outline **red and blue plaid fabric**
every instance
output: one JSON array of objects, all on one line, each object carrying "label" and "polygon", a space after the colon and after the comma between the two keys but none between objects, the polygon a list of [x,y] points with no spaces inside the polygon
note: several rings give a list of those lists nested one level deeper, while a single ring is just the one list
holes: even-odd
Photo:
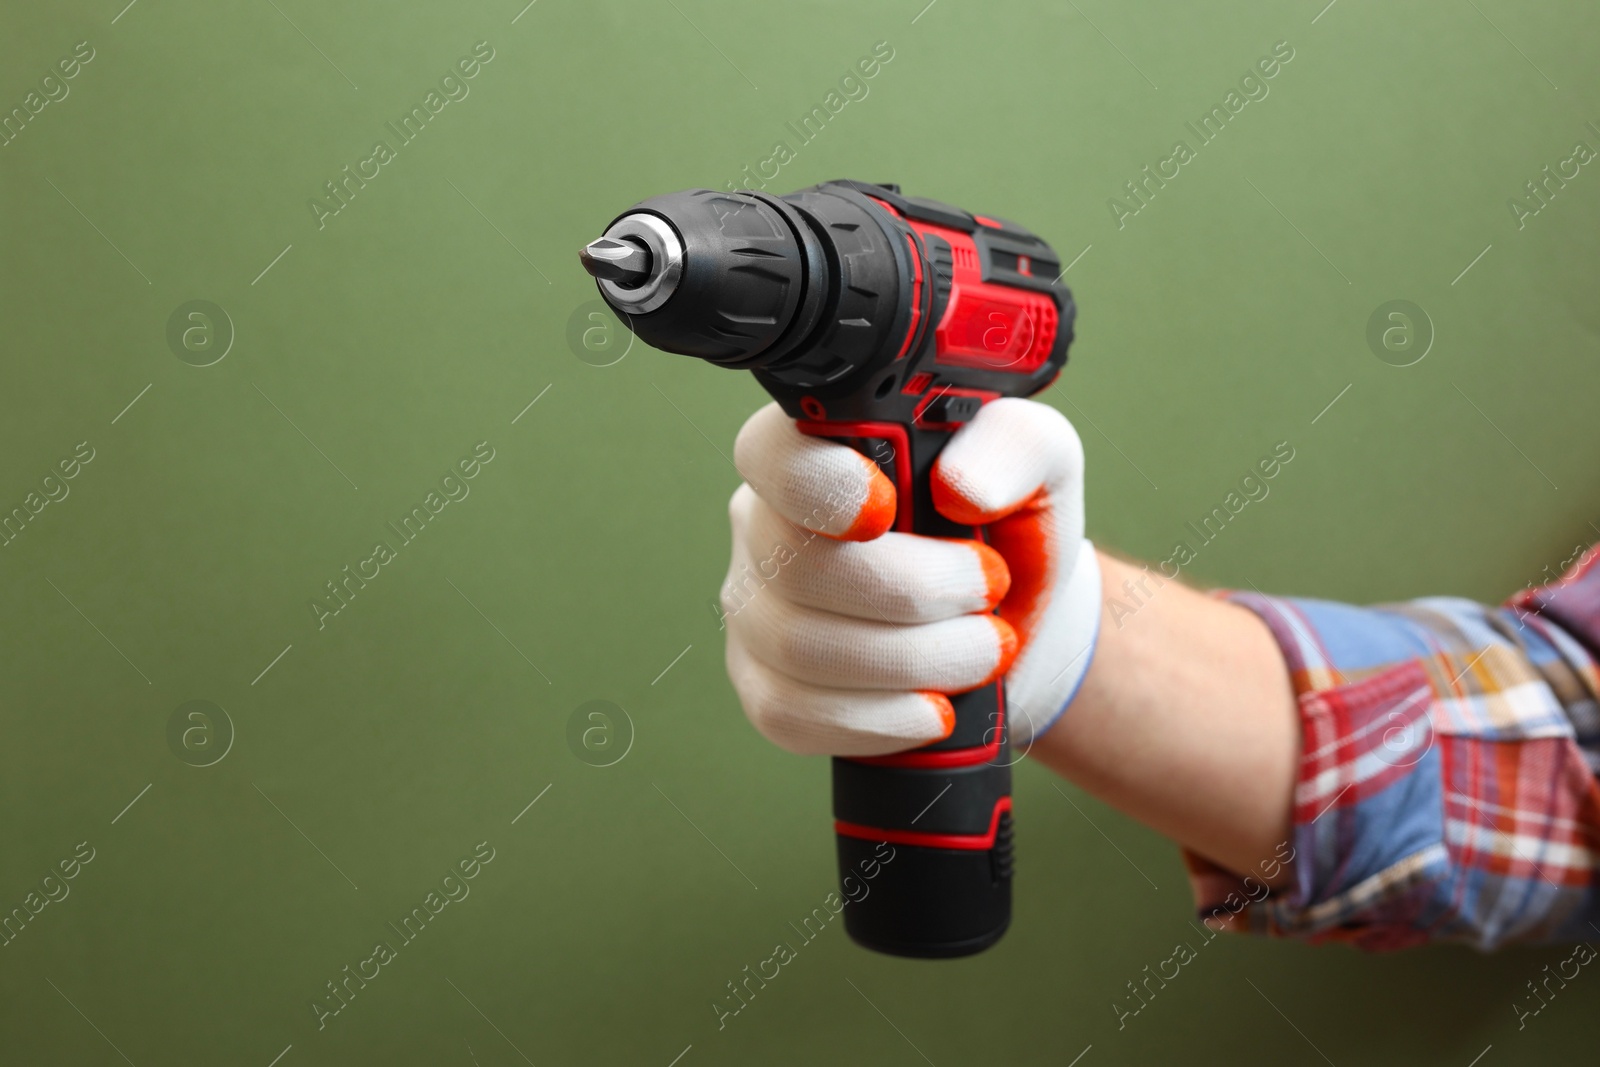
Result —
[{"label": "red and blue plaid fabric", "polygon": [[1322,941],[1340,940],[1378,951],[1431,941],[1460,941],[1488,950],[1508,943],[1586,940],[1600,935],[1600,635],[1600,546],[1594,547],[1556,584],[1526,591],[1497,609],[1450,597],[1363,608],[1312,600],[1231,593],[1228,598],[1258,614],[1270,628],[1288,663],[1301,717],[1303,749],[1294,801],[1293,832],[1277,858],[1294,857],[1295,883],[1279,891],[1186,854],[1200,917],[1214,927]]}]

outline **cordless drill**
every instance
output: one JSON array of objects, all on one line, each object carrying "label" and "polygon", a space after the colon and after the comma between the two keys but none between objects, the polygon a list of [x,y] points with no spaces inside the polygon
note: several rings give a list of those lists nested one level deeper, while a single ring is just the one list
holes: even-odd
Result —
[{"label": "cordless drill", "polygon": [[[688,190],[643,200],[616,218],[579,256],[605,299],[637,336],[656,348],[751,372],[806,434],[840,440],[871,458],[898,489],[897,531],[984,540],[984,531],[946,520],[933,506],[929,477],[943,444],[990,399],[1038,394],[1060,374],[1072,339],[1075,307],[1056,253],[1041,239],[1013,223],[902,194],[897,186],[840,180],[777,197],[751,191]],[[952,697],[957,721],[948,739],[897,755],[833,760],[833,806],[840,878],[882,858],[880,843],[893,845],[892,861],[882,864],[873,892],[845,909],[847,931],[857,943],[877,951],[918,958],[956,957],[980,952],[1001,938],[1010,922],[1012,865],[1011,755],[1002,682]]]}]

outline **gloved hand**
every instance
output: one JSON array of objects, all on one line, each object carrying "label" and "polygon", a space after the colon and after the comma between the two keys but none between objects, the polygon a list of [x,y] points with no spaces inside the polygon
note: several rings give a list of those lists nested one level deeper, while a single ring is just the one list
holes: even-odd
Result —
[{"label": "gloved hand", "polygon": [[746,480],[729,501],[734,553],[720,596],[727,626],[727,669],[749,719],[765,737],[796,754],[881,755],[944,739],[955,726],[948,696],[980,687],[1004,675],[1011,741],[1021,751],[1059,717],[1089,667],[1100,616],[1100,569],[1091,545],[1083,537],[1083,454],[1080,439],[1064,415],[1022,398],[991,401],[946,445],[933,469],[932,492],[936,509],[957,523],[989,526],[990,544],[889,532],[896,515],[896,490],[872,461],[844,445],[803,435],[774,403],[748,419],[735,442],[735,463]]}]

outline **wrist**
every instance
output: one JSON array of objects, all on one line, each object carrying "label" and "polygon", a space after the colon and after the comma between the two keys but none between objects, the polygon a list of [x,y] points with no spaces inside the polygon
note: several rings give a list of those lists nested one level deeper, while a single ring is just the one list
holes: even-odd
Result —
[{"label": "wrist", "polygon": [[1137,584],[1144,570],[1103,553],[1104,589],[1101,625],[1093,662],[1068,715],[1033,746],[1029,755],[1098,798],[1197,853],[1231,870],[1249,871],[1286,836],[1300,752],[1299,720],[1287,665],[1267,626],[1251,611],[1168,580],[1135,606],[1123,583]]}]

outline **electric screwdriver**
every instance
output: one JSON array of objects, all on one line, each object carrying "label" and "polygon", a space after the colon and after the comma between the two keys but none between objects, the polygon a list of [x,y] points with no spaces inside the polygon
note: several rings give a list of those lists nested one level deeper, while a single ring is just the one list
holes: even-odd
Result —
[{"label": "electric screwdriver", "polygon": [[[779,197],[752,191],[691,190],[649,198],[624,211],[579,256],[604,298],[636,335],[656,348],[751,372],[805,433],[841,441],[873,459],[898,490],[896,530],[930,536],[984,539],[984,531],[946,520],[933,506],[929,475],[943,444],[990,399],[1038,394],[1060,374],[1072,337],[1076,309],[1057,255],[1042,239],[1012,223],[901,193],[897,185],[835,180]],[[895,848],[871,894],[845,909],[847,931],[859,945],[890,954],[928,958],[973,955],[998,941],[1010,923],[1012,867],[1011,758],[1002,681],[951,697],[957,716],[949,738],[908,752],[873,758],[834,758],[832,772],[836,844],[841,878],[872,859],[882,841]]]}]

